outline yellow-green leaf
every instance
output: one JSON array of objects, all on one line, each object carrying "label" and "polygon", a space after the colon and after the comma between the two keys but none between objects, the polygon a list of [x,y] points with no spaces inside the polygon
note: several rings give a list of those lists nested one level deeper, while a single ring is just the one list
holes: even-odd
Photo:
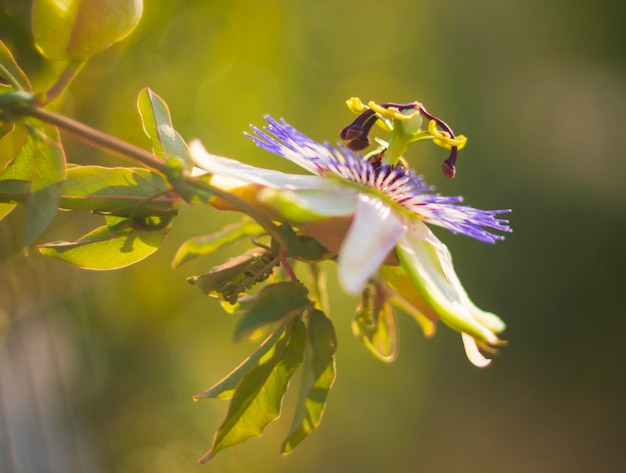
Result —
[{"label": "yellow-green leaf", "polygon": [[110,168],[98,166],[76,166],[68,169],[66,180],[63,185],[60,208],[69,209],[83,209],[114,214],[120,216],[139,216],[171,214],[175,211],[176,205],[175,199],[168,194],[169,186],[166,180],[159,174],[143,168],[124,168],[118,167]]},{"label": "yellow-green leaf", "polygon": [[256,296],[240,300],[240,310],[244,312],[235,329],[234,339],[238,340],[246,336],[258,328],[266,324],[278,321],[291,315],[301,312],[313,304],[308,298],[308,290],[302,283],[294,281],[285,281],[265,286]]},{"label": "yellow-green leaf", "polygon": [[0,77],[4,78],[15,90],[19,90],[32,92],[32,87],[26,75],[19,67],[10,51],[3,42],[0,41]]},{"label": "yellow-green leaf", "polygon": [[209,254],[227,245],[235,242],[242,238],[261,233],[265,230],[256,222],[248,218],[244,218],[239,222],[225,227],[217,232],[202,236],[192,238],[184,242],[179,248],[172,262],[172,267],[175,268],[198,257]]},{"label": "yellow-green leaf", "polygon": [[169,226],[152,230],[147,230],[134,227],[127,221],[122,221],[117,225],[113,226],[109,225],[100,227],[85,235],[78,240],[73,242],[64,241],[44,244],[39,246],[39,250],[42,254],[62,260],[66,262],[86,269],[99,270],[109,270],[122,268],[133,264],[144,259],[156,251],[169,230]]},{"label": "yellow-green leaf", "polygon": [[[136,218],[154,216],[170,216],[176,213],[177,200],[168,193],[169,187],[166,180],[160,175],[143,168],[110,168],[98,166],[73,166],[68,169],[65,181],[62,184],[59,208],[70,210],[81,209],[124,217],[132,216]],[[26,203],[30,193],[30,182],[23,180],[5,179],[0,181],[0,202]]]},{"label": "yellow-green leaf", "polygon": [[285,324],[281,324],[270,336],[269,335],[257,349],[236,368],[219,382],[202,392],[192,397],[196,401],[202,398],[211,398],[228,399],[232,398],[235,389],[247,373],[258,366],[261,359],[269,352],[276,349],[276,343],[281,337],[285,337]]},{"label": "yellow-green leaf", "polygon": [[25,236],[25,245],[30,246],[48,226],[56,215],[60,202],[62,187],[66,174],[66,163],[64,153],[57,128],[52,126],[42,124],[37,128],[32,130],[15,158],[10,162],[0,176],[0,180],[28,181],[28,193],[25,200],[28,210],[28,217]]},{"label": "yellow-green leaf", "polygon": [[311,347],[310,354],[305,361],[304,367],[305,371],[294,418],[289,435],[282,447],[282,453],[288,453],[310,434],[320,423],[325,407],[328,394],[334,382],[336,374],[335,369],[335,356],[337,345],[336,335],[332,322],[320,310],[313,310],[310,315],[307,333],[309,346]]},{"label": "yellow-green leaf", "polygon": [[16,206],[16,204],[2,203],[0,203],[0,221],[10,213]]},{"label": "yellow-green leaf", "polygon": [[139,93],[137,105],[142,120],[144,132],[152,140],[153,152],[155,156],[165,161],[173,159],[181,163],[184,169],[189,170],[193,167],[193,164],[187,145],[181,135],[174,129],[168,107],[164,100],[157,95],[149,88],[145,88]]},{"label": "yellow-green leaf", "polygon": [[302,361],[305,345],[305,327],[300,318],[295,318],[286,328],[284,337],[278,340],[273,351],[264,356],[258,366],[246,374],[236,389],[230,404],[226,418],[216,433],[212,447],[200,460],[203,464],[220,451],[255,436],[260,436],[266,426],[280,415],[282,400],[291,378]]}]

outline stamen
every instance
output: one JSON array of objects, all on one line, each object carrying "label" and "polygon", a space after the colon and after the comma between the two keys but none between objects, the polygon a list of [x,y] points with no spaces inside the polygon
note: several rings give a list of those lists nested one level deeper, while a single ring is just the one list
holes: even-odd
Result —
[{"label": "stamen", "polygon": [[[450,154],[446,160],[442,164],[442,169],[444,176],[450,179],[454,178],[456,171],[455,167],[458,155],[458,146],[450,146]],[[432,115],[426,111],[424,107],[420,105],[419,110],[424,116],[433,121],[442,128],[443,128],[448,135],[448,139],[453,140],[457,139],[449,126],[442,120]]]},{"label": "stamen", "polygon": [[372,110],[367,110],[356,119],[356,120],[346,127],[340,132],[340,139],[349,140],[347,147],[354,151],[360,151],[366,148],[370,145],[370,141],[368,135],[371,129],[378,119]]}]

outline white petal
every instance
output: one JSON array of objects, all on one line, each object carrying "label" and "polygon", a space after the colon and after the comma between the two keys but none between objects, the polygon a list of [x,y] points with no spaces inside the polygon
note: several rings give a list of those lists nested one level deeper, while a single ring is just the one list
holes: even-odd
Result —
[{"label": "white petal", "polygon": [[385,204],[379,199],[371,196],[360,194],[354,218],[349,231],[341,246],[338,259],[339,267],[339,279],[348,293],[355,294],[359,293],[367,281],[379,267],[396,244],[405,231],[404,225],[397,215]]},{"label": "white petal", "polygon": [[259,193],[258,200],[270,205],[287,219],[293,223],[316,221],[324,218],[351,215],[355,212],[357,205],[357,194],[349,188],[334,192],[330,192],[326,190],[308,190],[294,191],[270,189],[265,189]]},{"label": "white petal", "polygon": [[506,324],[495,314],[482,310],[473,303],[465,290],[454,269],[451,255],[448,249],[430,230],[427,226],[422,224],[420,228],[416,228],[416,233],[421,236],[432,245],[436,247],[441,259],[442,265],[446,278],[455,290],[462,303],[467,309],[475,320],[493,332],[499,333],[505,330]]},{"label": "white petal", "polygon": [[467,358],[475,366],[480,368],[487,367],[493,361],[487,358],[482,355],[477,346],[475,339],[471,336],[463,332],[461,334]]},{"label": "white petal", "polygon": [[422,296],[441,318],[444,323],[461,332],[466,332],[472,336],[490,343],[497,343],[498,339],[493,330],[482,322],[474,317],[473,310],[475,306],[471,303],[456,274],[452,262],[451,256],[446,246],[436,238],[423,222],[412,222],[411,231],[406,232],[398,243],[397,250],[400,260],[407,274]]},{"label": "white petal", "polygon": [[[243,185],[251,183],[273,188],[294,190],[301,189],[325,189],[333,185],[330,180],[317,176],[288,174],[277,171],[254,167],[235,160],[214,155],[208,152],[198,140],[194,140],[190,145],[191,155],[196,167],[203,169],[209,173],[227,179],[223,182],[228,182],[229,189],[233,187],[233,182],[239,182]],[[218,186],[217,182],[212,184]],[[193,174],[197,174],[196,169]]]}]

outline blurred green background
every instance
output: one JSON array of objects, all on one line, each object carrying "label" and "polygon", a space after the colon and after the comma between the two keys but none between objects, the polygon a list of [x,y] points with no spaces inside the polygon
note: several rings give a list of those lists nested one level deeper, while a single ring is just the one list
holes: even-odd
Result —
[{"label": "blurred green background", "polygon": [[[191,236],[208,233],[238,217],[203,207],[183,207],[170,235],[156,255],[126,270],[88,273],[36,255],[21,256],[23,214],[16,212],[0,224],[0,417],[0,471],[167,473],[198,471],[349,472],[622,472],[626,467],[625,303],[626,179],[625,149],[626,99],[626,4],[621,1],[459,0],[365,2],[353,0],[147,1],[142,22],[128,39],[92,59],[58,106],[61,112],[147,148],[135,105],[136,95],[148,86],[168,102],[176,127],[186,139],[200,138],[211,151],[263,166],[296,169],[257,149],[241,134],[252,123],[262,125],[264,113],[284,118],[314,139],[335,141],[339,130],[354,118],[343,105],[348,96],[396,102],[417,100],[469,139],[453,181],[446,181],[438,167],[446,152],[428,144],[414,147],[406,158],[444,194],[465,195],[467,203],[482,208],[512,208],[513,233],[494,247],[438,231],[451,250],[461,279],[477,304],[504,317],[510,343],[487,370],[476,369],[466,361],[459,336],[441,325],[435,339],[425,340],[412,320],[401,316],[401,353],[394,365],[375,361],[351,335],[350,322],[357,301],[334,291],[332,316],[339,336],[338,377],[321,427],[288,457],[277,453],[289,426],[290,414],[269,426],[264,436],[220,453],[208,466],[196,465],[226,413],[225,401],[192,402],[190,396],[213,384],[251,352],[255,344],[230,339],[235,320],[185,282],[187,275],[202,273],[226,257],[221,254],[172,271],[168,266],[178,245]],[[32,48],[27,2],[2,0],[0,34],[40,89],[50,85],[61,66],[44,62]],[[62,214],[42,240],[73,239],[101,223],[97,216]],[[65,138],[69,158],[72,162],[132,165]],[[286,398],[287,411],[294,403],[294,392]],[[1,165],[10,158],[2,147]]]}]

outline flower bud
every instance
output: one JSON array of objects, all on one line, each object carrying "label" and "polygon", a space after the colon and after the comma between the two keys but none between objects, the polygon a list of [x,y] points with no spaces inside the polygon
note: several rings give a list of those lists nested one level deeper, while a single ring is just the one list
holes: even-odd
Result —
[{"label": "flower bud", "polygon": [[143,10],[143,0],[33,0],[32,25],[36,46],[46,58],[53,60],[65,60],[82,62],[126,37],[137,25]]}]

